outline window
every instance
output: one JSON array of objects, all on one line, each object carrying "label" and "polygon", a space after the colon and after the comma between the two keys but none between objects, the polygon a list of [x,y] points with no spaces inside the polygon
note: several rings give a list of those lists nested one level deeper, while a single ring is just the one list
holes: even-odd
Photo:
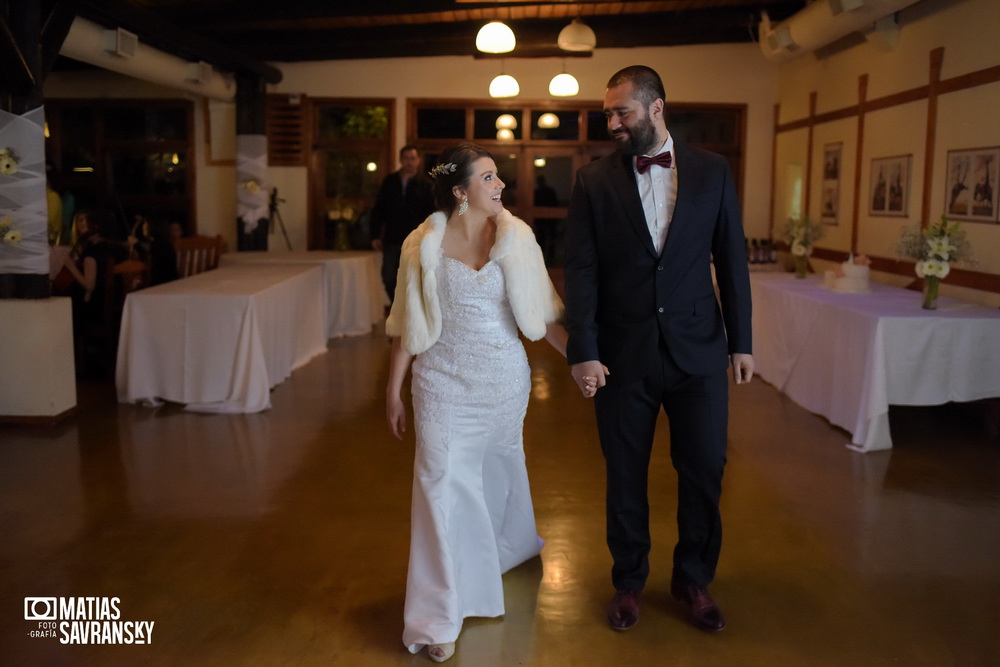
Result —
[{"label": "window", "polygon": [[314,119],[311,144],[314,148],[311,179],[310,221],[308,227],[309,249],[335,249],[370,248],[369,217],[380,182],[398,166],[391,147],[393,100],[370,100],[315,98],[311,100]]},{"label": "window", "polygon": [[[425,155],[428,167],[433,166],[443,148],[462,140],[476,141],[493,153],[501,179],[507,184],[502,199],[506,207],[533,226],[549,267],[561,266],[566,212],[577,169],[613,151],[600,101],[548,101],[470,100],[465,101],[409,100],[407,136]],[[740,193],[742,180],[746,105],[675,103],[667,106],[667,126],[674,137],[689,144],[725,155]]]},{"label": "window", "polygon": [[72,192],[77,209],[88,208],[97,210],[108,236],[122,238],[129,234],[134,216],[141,214],[163,230],[172,222],[179,222],[187,234],[196,233],[194,202],[194,165],[188,160],[194,153],[193,104],[185,99],[144,99],[54,100],[46,101],[46,114],[50,130],[50,138],[47,143],[47,156],[59,168],[63,189]]}]

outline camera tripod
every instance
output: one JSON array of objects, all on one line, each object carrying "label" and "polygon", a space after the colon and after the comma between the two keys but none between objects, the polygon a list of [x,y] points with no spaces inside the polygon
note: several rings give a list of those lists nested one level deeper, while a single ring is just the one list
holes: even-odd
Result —
[{"label": "camera tripod", "polygon": [[269,204],[269,230],[272,235],[274,232],[275,220],[279,225],[288,250],[291,251],[292,247],[282,218],[278,206],[278,205],[286,200],[277,196],[277,188],[272,188]]}]

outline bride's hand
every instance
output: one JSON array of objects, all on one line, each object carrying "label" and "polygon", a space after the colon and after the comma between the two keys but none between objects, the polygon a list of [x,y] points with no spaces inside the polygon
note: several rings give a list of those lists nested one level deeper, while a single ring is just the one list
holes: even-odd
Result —
[{"label": "bride's hand", "polygon": [[401,399],[397,396],[393,397],[387,397],[386,406],[386,414],[390,432],[398,439],[402,440],[403,434],[406,430],[406,409]]}]

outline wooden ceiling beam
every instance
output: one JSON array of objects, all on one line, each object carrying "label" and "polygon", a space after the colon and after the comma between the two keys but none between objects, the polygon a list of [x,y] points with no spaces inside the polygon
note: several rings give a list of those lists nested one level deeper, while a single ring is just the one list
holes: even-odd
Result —
[{"label": "wooden ceiling beam", "polygon": [[60,49],[76,17],[79,4],[78,0],[58,0],[53,5],[43,20],[40,43],[41,49],[41,78],[44,80],[59,55]]},{"label": "wooden ceiling beam", "polygon": [[36,79],[13,33],[4,17],[0,16],[0,69],[0,90],[5,94],[24,95],[31,91],[36,85]]}]

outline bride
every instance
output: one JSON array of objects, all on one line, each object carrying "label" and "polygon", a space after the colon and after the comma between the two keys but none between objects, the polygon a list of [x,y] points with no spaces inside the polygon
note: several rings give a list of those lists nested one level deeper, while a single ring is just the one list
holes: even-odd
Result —
[{"label": "bride", "polygon": [[411,518],[411,542],[404,615],[403,641],[412,654],[427,646],[429,658],[440,663],[451,657],[466,616],[497,617],[504,613],[501,574],[539,554],[542,542],[536,532],[522,442],[522,429],[530,388],[530,372],[518,329],[531,341],[544,337],[565,356],[566,332],[558,322],[563,306],[549,278],[531,228],[505,210],[501,202],[502,183],[490,152],[467,142],[447,149],[432,172],[437,210],[404,241],[394,303],[385,327],[393,339],[386,399],[387,419],[392,435],[401,439],[408,423],[400,392],[412,360],[412,390],[416,443]]}]

